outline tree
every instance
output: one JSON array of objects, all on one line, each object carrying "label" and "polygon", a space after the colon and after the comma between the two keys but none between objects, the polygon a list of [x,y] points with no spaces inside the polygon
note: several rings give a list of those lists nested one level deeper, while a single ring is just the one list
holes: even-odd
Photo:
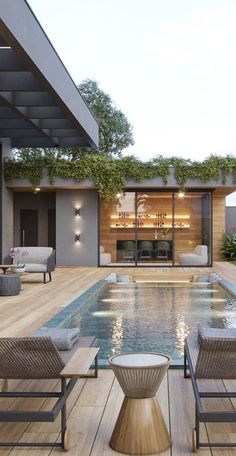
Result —
[{"label": "tree", "polygon": [[111,155],[115,154],[120,156],[123,149],[134,144],[131,126],[123,112],[116,107],[109,95],[100,89],[96,81],[87,79],[80,84],[78,88],[79,88],[81,94],[99,123],[99,152]]},{"label": "tree", "polygon": [[99,149],[89,148],[69,148],[59,149],[53,148],[43,149],[39,148],[35,149],[31,148],[16,150],[16,157],[27,160],[27,157],[52,156],[60,158],[66,158],[70,160],[74,160],[78,159],[86,154],[93,154],[100,153],[110,156],[121,156],[122,149],[134,144],[132,132],[132,127],[123,112],[117,108],[109,95],[101,90],[96,81],[87,79],[83,81],[78,87],[80,92],[91,111],[97,120],[99,125]]}]

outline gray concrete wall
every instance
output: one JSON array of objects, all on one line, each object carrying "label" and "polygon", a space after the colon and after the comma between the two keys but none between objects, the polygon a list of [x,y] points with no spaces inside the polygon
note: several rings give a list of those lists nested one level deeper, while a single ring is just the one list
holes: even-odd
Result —
[{"label": "gray concrete wall", "polygon": [[236,231],[236,207],[232,206],[229,206],[225,208],[225,222],[226,232]]},{"label": "gray concrete wall", "polygon": [[20,211],[24,209],[33,210],[38,210],[38,246],[48,246],[48,209],[55,209],[55,193],[51,192],[47,193],[40,193],[40,192],[36,194],[27,192],[18,192],[14,194],[14,224],[13,237],[15,246],[20,246]]},{"label": "gray concrete wall", "polygon": [[[94,182],[90,180],[86,180],[79,182],[73,179],[68,178],[68,179],[57,177],[52,185],[50,182],[48,175],[48,171],[45,167],[43,171],[43,176],[39,185],[41,188],[54,190],[54,188],[75,189],[96,189]],[[136,190],[145,188],[158,190],[157,189],[169,190],[167,188],[175,189],[179,189],[179,185],[176,183],[175,174],[174,176],[175,171],[173,167],[170,167],[167,185],[163,184],[163,180],[160,176],[158,177],[148,179],[144,179],[140,182],[132,180],[128,180],[126,184],[126,189],[134,189]],[[222,184],[221,178],[219,181],[211,180],[205,182],[199,179],[188,178],[185,187],[187,189],[211,189],[225,188],[229,194],[236,191],[236,186],[233,181],[233,175],[227,176],[225,184]],[[6,184],[10,188],[32,188],[32,183],[27,179],[13,179]]]},{"label": "gray concrete wall", "polygon": [[[1,187],[2,197],[2,215],[1,213],[2,221],[2,240],[1,238],[2,246],[2,257],[1,262],[7,255],[8,257],[10,249],[13,245],[13,195],[12,190],[6,187],[4,179],[2,179],[1,183],[2,189]],[[10,139],[0,139],[0,141],[2,148],[2,155],[1,159],[4,160],[4,157],[11,157],[12,155],[11,143]]]},{"label": "gray concrete wall", "polygon": [[[97,266],[98,258],[98,199],[96,190],[57,190],[56,197],[56,260],[58,266]],[[75,216],[75,208],[80,208],[80,216]],[[75,243],[75,235],[80,234],[80,241]]]}]

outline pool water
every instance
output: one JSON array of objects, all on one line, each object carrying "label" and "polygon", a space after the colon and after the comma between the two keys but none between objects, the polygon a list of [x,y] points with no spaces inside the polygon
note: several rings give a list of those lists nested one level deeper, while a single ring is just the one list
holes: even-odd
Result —
[{"label": "pool water", "polygon": [[76,326],[80,328],[81,335],[96,335],[100,348],[99,358],[106,364],[108,358],[115,354],[131,351],[151,351],[160,352],[171,356],[175,365],[183,364],[183,347],[185,337],[191,332],[197,332],[199,327],[210,327],[225,328],[236,327],[236,298],[232,296],[217,283],[212,284],[206,283],[194,283],[187,284],[167,285],[152,283],[109,284],[98,296],[87,303],[65,323],[63,327],[72,327]]}]

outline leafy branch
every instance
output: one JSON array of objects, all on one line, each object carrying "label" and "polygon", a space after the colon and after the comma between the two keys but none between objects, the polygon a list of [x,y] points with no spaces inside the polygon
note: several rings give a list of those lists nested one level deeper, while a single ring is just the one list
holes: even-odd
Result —
[{"label": "leafy branch", "polygon": [[102,154],[86,154],[74,162],[53,154],[44,154],[46,155],[35,154],[35,156],[10,159],[6,159],[4,165],[4,170],[5,180],[9,181],[15,178],[26,178],[30,180],[33,188],[40,185],[40,182],[43,176],[43,169],[47,167],[50,183],[54,184],[56,178],[59,177],[67,179],[73,179],[78,182],[88,179],[92,180],[96,186],[101,196],[107,201],[111,201],[117,193],[123,193],[128,180],[132,179],[137,182],[150,178],[161,177],[164,185],[167,185],[170,167],[174,167],[176,181],[180,188],[184,188],[188,178],[199,179],[203,182],[214,180],[225,184],[228,176],[233,174],[233,183],[236,184],[236,158],[229,156],[225,157],[211,156],[202,162],[193,161],[174,157],[172,158],[157,157],[147,162],[143,162],[132,156],[116,158]]}]

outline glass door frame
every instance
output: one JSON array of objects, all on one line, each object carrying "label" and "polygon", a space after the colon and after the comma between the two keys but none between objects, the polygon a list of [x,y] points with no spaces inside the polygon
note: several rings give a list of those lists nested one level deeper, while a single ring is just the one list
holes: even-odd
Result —
[{"label": "glass door frame", "polygon": [[[166,189],[160,189],[156,190],[152,188],[130,188],[124,190],[124,193],[128,193],[132,192],[135,193],[135,226],[133,231],[134,235],[135,254],[135,258],[133,262],[126,265],[122,265],[116,266],[120,268],[135,267],[142,267],[146,268],[151,267],[162,268],[170,267],[183,268],[183,266],[179,264],[175,264],[175,198],[179,191],[179,189],[174,188]],[[172,236],[172,265],[163,263],[162,265],[155,264],[154,262],[150,264],[145,264],[140,265],[137,258],[138,254],[138,241],[137,210],[137,195],[141,192],[162,194],[161,193],[172,193],[172,226],[171,230]],[[205,267],[211,267],[213,263],[213,209],[212,198],[213,190],[206,188],[193,189],[189,188],[190,189],[186,189],[186,193],[205,193],[209,194],[210,207],[209,216],[210,221],[209,234],[209,243],[208,248],[209,250],[208,263]],[[100,266],[100,261],[99,250],[101,234],[100,225],[100,215],[101,199],[98,193],[98,266]],[[115,266],[109,265],[101,267],[113,267]],[[203,267],[201,266],[195,265],[194,268]],[[184,267],[194,267],[190,265]]]},{"label": "glass door frame", "polygon": [[[135,190],[135,247],[136,249],[135,262],[134,266],[139,267],[173,267],[174,265],[174,211],[173,213],[174,207],[174,193],[172,189],[165,190],[159,189],[157,191],[153,189],[139,189]],[[138,259],[138,234],[140,233],[139,228],[137,223],[138,221],[138,194],[140,193],[144,193],[144,192],[148,194],[148,193],[165,194],[169,194],[171,198],[171,211],[172,219],[171,217],[172,222],[170,230],[171,230],[172,252],[172,259],[166,263],[162,263],[161,265],[154,261],[146,264],[141,263]]]}]

